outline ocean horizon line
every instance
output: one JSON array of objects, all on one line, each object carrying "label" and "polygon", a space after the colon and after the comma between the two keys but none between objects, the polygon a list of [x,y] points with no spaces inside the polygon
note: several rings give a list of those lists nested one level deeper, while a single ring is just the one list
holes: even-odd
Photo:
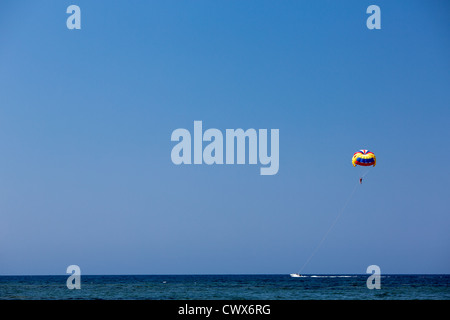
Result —
[{"label": "ocean horizon line", "polygon": [[[286,275],[288,276],[294,272],[289,273],[102,273],[82,274],[82,276],[247,276],[245,275],[252,276],[271,276]],[[370,275],[370,273],[302,273],[302,275],[309,276],[342,276],[340,275],[365,276]],[[385,273],[380,276],[399,276],[404,275],[406,276],[411,275],[415,276],[428,275],[437,276],[441,275],[448,276],[450,275],[450,273]],[[66,277],[71,275],[67,273],[63,274],[0,274],[0,277],[15,276],[61,276]]]}]

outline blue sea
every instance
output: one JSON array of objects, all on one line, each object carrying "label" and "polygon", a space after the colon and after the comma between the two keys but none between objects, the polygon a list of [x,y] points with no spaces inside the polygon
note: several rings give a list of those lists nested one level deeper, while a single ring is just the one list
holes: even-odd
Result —
[{"label": "blue sea", "polygon": [[66,283],[68,276],[59,275],[53,276],[0,276],[0,299],[5,300],[158,300],[417,300],[450,300],[450,275],[382,275],[380,281],[381,289],[368,289],[367,284],[368,274],[360,275],[310,275],[299,278],[293,278],[286,274],[268,275],[81,275],[80,289],[68,289]]}]

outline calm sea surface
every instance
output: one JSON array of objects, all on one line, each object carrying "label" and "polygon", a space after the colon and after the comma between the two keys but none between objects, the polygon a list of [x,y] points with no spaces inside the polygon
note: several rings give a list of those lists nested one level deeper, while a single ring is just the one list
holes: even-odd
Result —
[{"label": "calm sea surface", "polygon": [[69,276],[0,276],[0,299],[20,299],[33,300],[40,299],[51,300],[86,299],[90,300],[94,299],[113,300],[117,299],[134,300],[148,299],[153,300],[305,300],[313,299],[318,300],[409,300],[413,299],[444,300],[450,300],[450,275],[387,275],[381,276],[381,289],[368,289],[366,284],[369,274],[359,275],[312,275],[300,278],[292,278],[288,275],[81,275],[81,288],[69,290],[65,284]]}]

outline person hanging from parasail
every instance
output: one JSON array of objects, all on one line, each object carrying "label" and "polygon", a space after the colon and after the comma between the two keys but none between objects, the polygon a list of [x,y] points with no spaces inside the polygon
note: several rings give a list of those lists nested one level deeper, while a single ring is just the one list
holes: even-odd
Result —
[{"label": "person hanging from parasail", "polygon": [[[355,153],[354,154],[352,158],[352,164],[354,167],[359,166],[365,167],[372,166],[374,167],[376,164],[376,158],[374,153],[368,150],[364,149],[362,149]],[[365,175],[361,176],[359,180],[360,184],[362,184],[362,181],[364,176]]]}]

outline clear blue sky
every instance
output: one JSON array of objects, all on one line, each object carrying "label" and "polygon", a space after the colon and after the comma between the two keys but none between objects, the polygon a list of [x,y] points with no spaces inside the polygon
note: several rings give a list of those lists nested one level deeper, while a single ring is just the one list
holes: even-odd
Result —
[{"label": "clear blue sky", "polygon": [[[294,273],[304,264],[346,201],[359,177],[350,160],[356,150],[367,147],[377,155],[377,162],[303,273],[365,273],[368,265],[377,264],[383,273],[450,273],[450,171],[448,166],[450,133],[450,40],[449,3],[445,1],[192,1],[19,1],[0,2],[0,274],[64,274],[68,265],[78,264],[83,274]],[[260,176],[259,165],[174,165],[171,161],[171,132],[179,127],[193,131],[193,120],[202,120],[204,128],[280,129],[280,170],[275,176]],[[81,30],[66,29],[67,7],[73,3],[81,7]],[[373,3],[381,7],[381,30],[368,30],[366,8]]]}]

